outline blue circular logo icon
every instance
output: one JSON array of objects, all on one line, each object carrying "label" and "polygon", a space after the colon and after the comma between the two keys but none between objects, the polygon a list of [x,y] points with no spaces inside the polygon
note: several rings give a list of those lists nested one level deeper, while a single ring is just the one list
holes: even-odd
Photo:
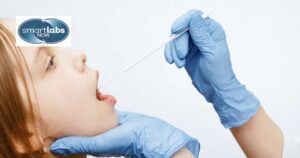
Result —
[{"label": "blue circular logo icon", "polygon": [[52,44],[60,42],[67,38],[69,34],[69,28],[66,23],[58,19],[51,18],[45,19],[33,18],[35,19],[30,19],[25,21],[19,26],[18,31],[19,36],[25,41],[29,43],[35,44],[39,44],[43,43],[48,44]]}]

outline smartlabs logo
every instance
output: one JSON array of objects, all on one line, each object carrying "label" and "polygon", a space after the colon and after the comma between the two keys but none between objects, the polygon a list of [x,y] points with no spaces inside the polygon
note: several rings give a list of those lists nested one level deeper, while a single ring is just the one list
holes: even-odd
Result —
[{"label": "smartlabs logo", "polygon": [[49,17],[49,16],[45,17],[19,16],[17,17],[16,38],[16,45],[19,46],[70,46],[71,44],[71,18],[68,16],[53,16]]}]

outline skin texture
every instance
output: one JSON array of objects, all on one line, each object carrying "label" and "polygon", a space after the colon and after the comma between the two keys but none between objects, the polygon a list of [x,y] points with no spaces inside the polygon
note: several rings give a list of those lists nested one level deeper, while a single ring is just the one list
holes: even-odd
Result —
[{"label": "skin texture", "polygon": [[[279,127],[274,123],[261,106],[257,112],[253,117],[240,127],[232,128],[230,129],[233,135],[243,151],[248,158],[281,158],[283,151],[283,135]],[[193,158],[194,156],[190,153],[188,149],[183,148],[171,157],[173,158]]]},{"label": "skin texture", "polygon": [[231,128],[231,131],[237,141],[244,152],[248,158],[268,158],[266,157],[275,158],[281,158],[283,151],[283,135],[280,129],[271,119],[266,113],[261,106],[257,113],[247,122],[241,126],[235,128]]},{"label": "skin texture", "polygon": [[[243,151],[248,158],[281,158],[283,151],[283,135],[279,127],[274,123],[261,106],[257,112],[253,117],[240,127],[232,128],[230,129],[233,135]],[[193,158],[194,156],[190,153],[188,149],[183,148],[172,156],[172,158]]]},{"label": "skin texture", "polygon": [[[33,134],[41,138],[41,140],[45,149],[49,147],[54,140],[60,137],[74,135],[90,136],[99,134],[117,126],[117,116],[115,112],[114,106],[116,103],[114,97],[102,94],[96,94],[98,77],[99,77],[98,71],[90,68],[86,65],[87,56],[82,52],[61,47],[20,47],[27,64],[29,68],[33,83],[30,87],[31,98],[36,112],[38,132]],[[15,20],[0,20],[0,24],[4,25],[15,37]],[[27,81],[30,82],[29,74],[26,74]],[[20,83],[21,93],[24,94],[22,89],[22,85]],[[102,101],[106,98],[110,98],[110,100]]]},{"label": "skin texture", "polygon": [[194,158],[194,156],[187,148],[183,148],[181,149],[172,156],[172,158]]}]

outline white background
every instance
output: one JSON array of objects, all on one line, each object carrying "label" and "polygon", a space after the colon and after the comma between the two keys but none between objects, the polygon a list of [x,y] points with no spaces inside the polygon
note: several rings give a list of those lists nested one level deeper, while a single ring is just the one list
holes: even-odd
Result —
[{"label": "white background", "polygon": [[[86,51],[89,65],[100,70],[100,83],[108,79],[124,67],[133,62],[166,39],[169,35],[171,22],[188,10],[193,8],[208,10],[215,8],[211,16],[222,24],[226,31],[234,70],[240,81],[247,85],[250,90],[258,96],[267,112],[285,133],[287,142],[286,149],[290,157],[300,157],[300,103],[299,99],[300,79],[300,54],[299,42],[300,34],[300,0],[254,0],[250,1],[226,0],[152,0],[147,1],[137,0],[67,1],[57,0],[51,1],[29,0],[25,1],[9,0],[1,0],[0,11],[1,18],[14,18],[18,15],[65,15],[72,16],[73,31],[72,40],[72,47]],[[179,70],[173,65],[169,65],[165,62],[162,49],[157,53],[102,90],[115,95],[118,101],[117,107],[121,109],[143,113],[159,117],[182,129],[192,136],[200,140],[201,144],[201,157],[212,158],[225,157],[238,158],[244,155],[228,130],[224,129],[220,123],[217,116],[212,107],[193,87],[185,71]]]}]

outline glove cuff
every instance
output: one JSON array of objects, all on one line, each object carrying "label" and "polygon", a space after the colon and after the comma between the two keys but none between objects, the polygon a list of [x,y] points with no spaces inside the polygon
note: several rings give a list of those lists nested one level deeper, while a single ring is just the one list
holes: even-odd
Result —
[{"label": "glove cuff", "polygon": [[200,150],[200,144],[197,139],[189,137],[187,139],[182,142],[178,142],[178,145],[174,144],[174,148],[171,149],[169,153],[168,153],[163,157],[169,158],[181,149],[185,147],[186,148],[196,157],[194,158],[197,158],[199,154]]},{"label": "glove cuff", "polygon": [[[161,153],[161,155],[164,155],[163,158],[169,158],[181,149],[185,147],[197,158],[199,154],[200,150],[200,144],[197,139],[193,138],[189,136],[185,133],[182,131],[178,131],[179,133],[177,134],[181,135],[180,138],[173,142],[172,145],[165,153]],[[156,155],[152,157],[159,157],[161,156]],[[178,137],[177,135],[176,137]]]},{"label": "glove cuff", "polygon": [[260,102],[256,96],[254,94],[247,90],[245,85],[240,84],[238,80],[234,77],[234,79],[233,84],[227,86],[226,88],[224,87],[221,89],[215,90],[215,94],[213,100],[213,104],[215,109],[219,116],[221,122],[225,128],[231,128],[240,126],[247,122],[251,117],[255,115],[260,106]]},{"label": "glove cuff", "polygon": [[200,150],[200,144],[197,139],[193,138],[184,146],[195,156],[193,157],[197,158],[198,157]]}]

